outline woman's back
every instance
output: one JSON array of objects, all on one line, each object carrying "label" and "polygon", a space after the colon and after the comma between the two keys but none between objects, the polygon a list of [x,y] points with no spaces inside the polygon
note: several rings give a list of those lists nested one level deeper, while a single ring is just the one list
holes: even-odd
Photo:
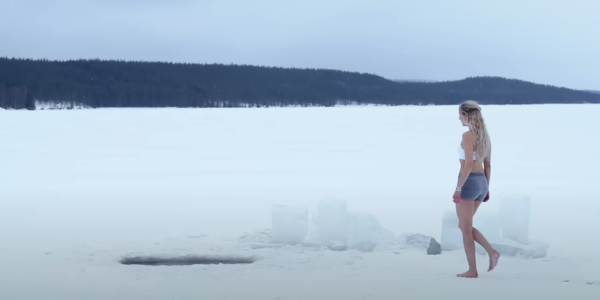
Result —
[{"label": "woman's back", "polygon": [[[477,143],[468,143],[467,147],[470,146],[473,154],[473,159],[472,157],[473,163],[471,169],[471,173],[480,173],[484,171],[484,165],[489,158],[485,156],[483,160],[478,160],[479,156]],[[476,136],[470,131],[468,131],[463,134],[463,140],[459,145],[458,149],[459,155],[459,159],[461,166],[461,170],[466,162],[466,153],[470,151],[466,150],[465,151],[464,140],[471,141],[476,141]]]}]

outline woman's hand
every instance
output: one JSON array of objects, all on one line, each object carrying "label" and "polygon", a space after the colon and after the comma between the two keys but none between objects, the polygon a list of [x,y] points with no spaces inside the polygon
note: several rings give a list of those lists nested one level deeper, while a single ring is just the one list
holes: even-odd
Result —
[{"label": "woman's hand", "polygon": [[458,191],[455,191],[453,197],[453,202],[455,203],[459,203],[460,201],[460,193],[462,192]]},{"label": "woman's hand", "polygon": [[483,202],[487,202],[488,201],[490,196],[489,191],[488,192],[486,196],[483,201]]}]

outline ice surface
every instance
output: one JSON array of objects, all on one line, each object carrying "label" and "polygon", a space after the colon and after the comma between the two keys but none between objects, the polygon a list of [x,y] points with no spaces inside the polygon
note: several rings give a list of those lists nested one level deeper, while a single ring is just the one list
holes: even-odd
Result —
[{"label": "ice surface", "polygon": [[[432,298],[443,298],[457,289],[452,275],[465,265],[463,253],[447,253],[435,258],[435,271],[422,266],[431,265],[432,257],[401,252],[391,260],[388,253],[372,253],[350,266],[343,263],[355,254],[301,249],[291,255],[288,248],[255,250],[268,259],[242,269],[234,268],[196,269],[124,270],[113,261],[122,254],[139,251],[157,251],[171,254],[182,248],[194,253],[229,252],[228,246],[221,248],[221,238],[234,237],[236,242],[242,232],[271,227],[271,204],[298,205],[330,195],[347,200],[351,210],[370,212],[394,232],[412,231],[439,237],[442,213],[447,209],[456,214],[450,197],[458,168],[454,149],[463,129],[459,124],[453,106],[409,107],[226,109],[106,109],[67,111],[0,111],[3,126],[0,130],[2,164],[0,198],[3,206],[0,212],[2,242],[0,263],[8,272],[0,272],[0,299],[124,299],[190,299],[199,293],[214,298],[243,299],[249,291],[256,291],[259,299],[293,298],[318,299],[333,286],[343,299],[372,294],[375,300],[397,292],[398,285],[390,284],[388,269],[394,268],[396,281],[413,287],[415,298],[423,298],[423,290]],[[544,201],[533,210],[528,248],[536,236],[552,244],[552,259],[534,262],[507,258],[493,276],[514,299],[527,292],[549,299],[576,294],[582,299],[598,299],[598,290],[583,280],[598,281],[598,235],[600,201],[596,198],[599,141],[592,138],[600,125],[600,105],[534,105],[530,106],[484,106],[484,111],[494,142],[497,161],[492,177],[492,200],[481,206],[499,206],[502,199],[497,196],[508,191]],[[578,155],[566,155],[565,131],[569,140],[578,142]],[[317,288],[307,289],[300,282],[306,281],[307,270],[314,271]],[[270,242],[270,232],[247,238],[265,244]],[[482,281],[473,290],[484,294],[490,287]],[[188,239],[185,235],[207,234],[212,239]],[[182,235],[181,240],[163,240],[166,235]],[[490,299],[508,298],[503,293],[489,294]],[[27,284],[41,286],[41,290],[21,288]],[[246,254],[248,244],[240,245],[239,254]],[[565,200],[575,199],[578,205],[567,206]],[[421,147],[406,147],[407,141],[418,143]],[[64,291],[75,288],[78,292],[65,296]],[[211,240],[219,241],[213,252]],[[448,228],[458,231],[458,222]],[[124,289],[125,284],[141,287]],[[568,279],[570,283],[550,284]],[[288,276],[279,276],[283,268]],[[155,280],[159,271],[163,280]],[[24,259],[35,263],[18,263]],[[274,282],[282,286],[274,290]]]},{"label": "ice surface", "polygon": [[379,223],[376,217],[372,214],[359,212],[350,212],[348,215],[348,248],[364,251],[371,251],[380,243],[381,232]]},{"label": "ice surface", "polygon": [[531,198],[527,196],[505,196],[501,198],[499,209],[499,214],[502,231],[502,238],[509,239],[527,245],[529,242],[529,231],[531,216]]},{"label": "ice surface", "polygon": [[326,243],[337,240],[340,241],[347,241],[348,237],[348,226],[347,203],[341,200],[323,200],[318,202],[317,230],[320,242]]},{"label": "ice surface", "polygon": [[272,212],[272,221],[271,242],[275,243],[298,244],[303,242],[307,233],[308,221],[308,214],[306,208],[297,208],[285,205],[273,205],[271,210]]}]

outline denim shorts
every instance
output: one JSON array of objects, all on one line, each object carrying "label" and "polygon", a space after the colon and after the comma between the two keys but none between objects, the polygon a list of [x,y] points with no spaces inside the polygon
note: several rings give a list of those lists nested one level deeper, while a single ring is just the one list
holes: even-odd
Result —
[{"label": "denim shorts", "polygon": [[[487,179],[484,173],[470,173],[466,181],[461,190],[461,200],[479,201],[483,201],[487,194],[489,188]],[[460,174],[459,179],[460,181]]]}]

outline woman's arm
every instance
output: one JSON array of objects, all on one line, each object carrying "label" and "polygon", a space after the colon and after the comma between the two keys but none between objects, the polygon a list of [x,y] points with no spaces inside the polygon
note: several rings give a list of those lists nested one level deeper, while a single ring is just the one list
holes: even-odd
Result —
[{"label": "woman's arm", "polygon": [[462,137],[462,146],[465,152],[465,159],[464,163],[460,172],[460,179],[458,183],[457,189],[462,188],[466,181],[472,169],[473,163],[473,153],[474,153],[473,149],[476,142],[475,136],[470,132],[465,132]]},{"label": "woman's arm", "polygon": [[484,160],[484,172],[489,186],[489,183],[491,179],[491,154],[486,158]]}]

